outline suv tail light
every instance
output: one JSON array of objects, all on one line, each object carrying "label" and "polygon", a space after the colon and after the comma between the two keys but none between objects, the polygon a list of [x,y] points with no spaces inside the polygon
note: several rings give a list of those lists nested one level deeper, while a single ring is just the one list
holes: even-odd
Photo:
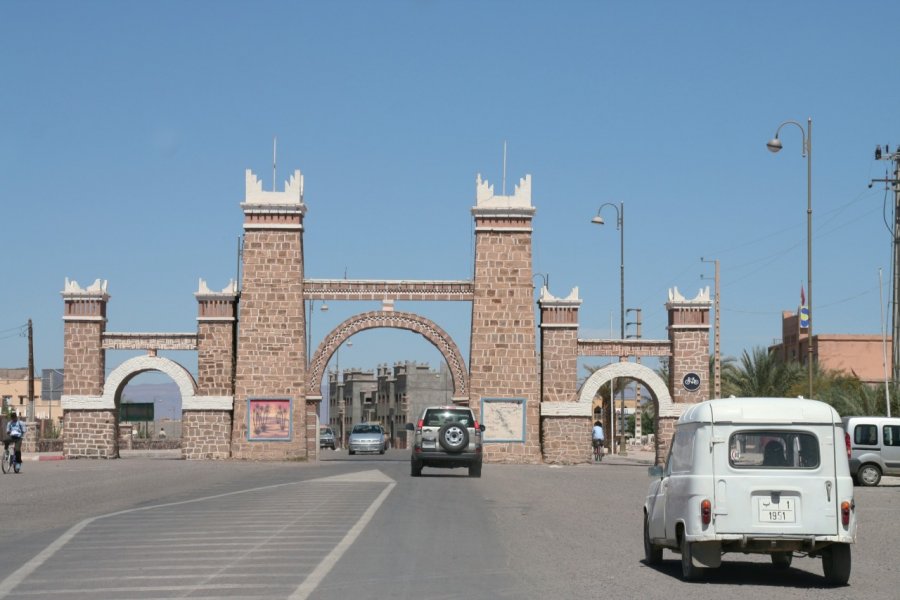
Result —
[{"label": "suv tail light", "polygon": [[847,453],[848,461],[851,457],[851,440],[850,436],[848,432],[845,432],[845,444]]},{"label": "suv tail light", "polygon": [[704,499],[700,505],[701,520],[704,525],[708,525],[711,520],[711,503],[709,499]]},{"label": "suv tail light", "polygon": [[417,430],[421,430],[424,424],[424,420],[423,419],[419,419],[417,423]]},{"label": "suv tail light", "polygon": [[478,422],[476,419],[474,422],[474,427],[475,431],[480,431],[480,427]]},{"label": "suv tail light", "polygon": [[843,501],[841,504],[841,518],[843,526],[848,526],[850,521],[850,516],[852,505],[849,501]]}]

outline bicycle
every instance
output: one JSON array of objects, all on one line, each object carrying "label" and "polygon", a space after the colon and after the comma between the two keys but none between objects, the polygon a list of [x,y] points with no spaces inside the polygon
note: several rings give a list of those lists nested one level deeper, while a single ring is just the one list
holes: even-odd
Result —
[{"label": "bicycle", "polygon": [[601,462],[603,457],[603,441],[598,439],[592,439],[593,449],[593,454],[594,462]]},{"label": "bicycle", "polygon": [[3,473],[19,472],[19,468],[15,461],[15,451],[10,449],[10,445],[6,445],[3,453],[2,460],[0,460],[0,467]]}]

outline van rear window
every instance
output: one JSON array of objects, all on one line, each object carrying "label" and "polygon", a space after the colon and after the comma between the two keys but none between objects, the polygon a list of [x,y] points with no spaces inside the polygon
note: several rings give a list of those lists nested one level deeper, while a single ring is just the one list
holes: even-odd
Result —
[{"label": "van rear window", "polygon": [[729,440],[729,461],[732,466],[738,468],[758,468],[815,469],[820,465],[819,442],[815,435],[804,432],[780,431],[747,431],[734,433]]}]

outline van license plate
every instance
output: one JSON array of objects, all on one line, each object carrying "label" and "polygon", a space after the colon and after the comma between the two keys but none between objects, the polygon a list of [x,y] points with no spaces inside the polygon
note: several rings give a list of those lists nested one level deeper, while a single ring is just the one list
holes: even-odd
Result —
[{"label": "van license plate", "polygon": [[789,498],[774,496],[758,498],[758,517],[760,522],[774,523],[781,522],[787,522],[791,523],[795,522],[795,498]]}]

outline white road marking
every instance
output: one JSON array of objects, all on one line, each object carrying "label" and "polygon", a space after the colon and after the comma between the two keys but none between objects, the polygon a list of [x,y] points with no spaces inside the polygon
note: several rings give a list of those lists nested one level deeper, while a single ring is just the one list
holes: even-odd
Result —
[{"label": "white road marking", "polygon": [[289,598],[289,600],[306,600],[358,537],[395,486],[396,482],[392,481],[373,502],[342,540],[319,564]]},{"label": "white road marking", "polygon": [[328,482],[327,483],[385,483],[389,485],[369,507],[334,550],[333,549],[294,593],[290,598],[307,598],[310,593],[331,569],[340,557],[358,536],[396,484],[394,480],[377,470],[371,470],[344,475],[270,485],[186,500],[123,510],[88,518],[73,526],[21,567],[0,582],[0,600],[9,596],[11,592],[29,576],[43,565],[87,526],[99,520],[130,513],[204,502],[210,500],[265,490],[305,484]]}]

